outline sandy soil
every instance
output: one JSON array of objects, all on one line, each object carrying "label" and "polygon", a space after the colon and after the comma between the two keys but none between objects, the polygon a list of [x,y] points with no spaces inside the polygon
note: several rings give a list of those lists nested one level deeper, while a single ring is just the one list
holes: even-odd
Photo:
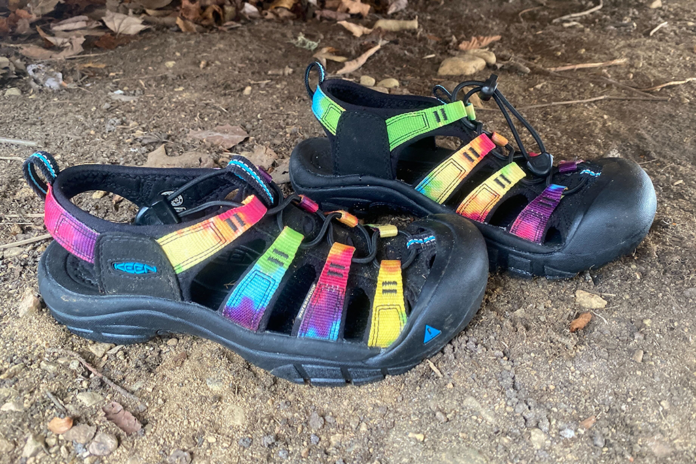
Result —
[{"label": "sandy soil", "polygon": [[[57,325],[44,308],[19,317],[18,304],[27,288],[37,289],[36,267],[46,241],[27,246],[0,259],[0,405],[0,438],[0,462],[130,463],[185,462],[205,463],[272,462],[372,463],[689,462],[696,460],[695,250],[696,160],[696,85],[692,83],[655,92],[669,101],[618,100],[525,110],[557,159],[620,156],[638,161],[654,180],[659,202],[656,220],[648,237],[631,256],[566,281],[522,280],[493,273],[483,306],[471,325],[435,357],[404,375],[363,387],[317,388],[281,382],[214,343],[188,336],[166,336],[101,355],[100,348]],[[36,141],[64,166],[83,163],[142,164],[157,145],[139,142],[136,131],[167,136],[170,155],[194,149],[207,151],[223,163],[227,154],[186,137],[189,131],[228,123],[245,127],[253,138],[234,149],[237,153],[265,143],[285,159],[298,141],[321,133],[313,118],[300,77],[312,54],[289,43],[301,33],[352,58],[371,45],[330,23],[273,23],[260,21],[223,33],[190,35],[165,30],[147,31],[122,48],[53,65],[69,79],[80,80],[80,88],[56,93],[32,91],[27,78],[0,83],[0,88],[19,87],[24,95],[0,98],[0,136]],[[521,0],[446,1],[441,4],[417,0],[400,18],[420,17],[420,31],[387,34],[388,44],[351,77],[397,78],[410,93],[427,93],[436,82],[439,63],[450,55],[452,35],[460,41],[473,35],[501,34],[504,38],[492,47],[499,58],[524,60],[533,71],[498,70],[504,94],[519,107],[556,101],[587,99],[603,95],[640,96],[601,78],[640,88],[696,76],[696,24],[696,13],[690,0],[663,0],[664,7],[650,10],[647,0],[614,0],[597,13],[577,19],[581,26],[565,27],[551,19],[592,6],[589,2],[557,2],[517,15],[539,4]],[[2,244],[43,234],[42,220],[25,216],[43,210],[22,179],[20,161],[1,159],[0,164],[0,233]],[[76,422],[118,436],[119,447],[108,457],[89,456],[84,446],[49,433],[46,423],[61,412],[47,393],[60,400]],[[583,331],[568,333],[569,322],[581,311],[574,298],[577,289],[595,292],[608,301]],[[106,420],[101,409],[109,399],[119,401],[144,424],[143,433],[127,436]],[[48,348],[74,349],[105,375],[140,398],[146,409],[123,397],[69,357],[50,353]],[[550,75],[539,68],[623,58],[629,59],[625,66]],[[84,197],[79,204],[99,215],[114,214],[110,197]],[[45,439],[45,449],[30,459],[20,458],[29,434]],[[1,157],[27,157],[30,149],[0,143]],[[494,111],[479,111],[479,117],[502,130],[502,118]],[[108,94],[118,89],[140,97],[134,102],[112,101]],[[89,407],[76,396],[87,391],[101,396]],[[295,72],[285,77],[268,73],[288,66]],[[593,415],[597,422],[588,430],[579,424]],[[669,24],[650,37],[649,31],[665,20]],[[104,68],[79,68],[86,63],[106,64]]]}]

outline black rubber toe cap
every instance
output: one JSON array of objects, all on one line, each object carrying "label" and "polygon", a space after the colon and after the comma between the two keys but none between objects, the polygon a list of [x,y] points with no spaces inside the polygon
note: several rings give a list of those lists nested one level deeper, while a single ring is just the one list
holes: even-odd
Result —
[{"label": "black rubber toe cap", "polygon": [[647,234],[655,216],[656,208],[656,195],[651,180],[642,168],[634,162],[619,158],[607,158],[592,162],[602,166],[601,175],[587,192],[589,205],[585,211],[577,220],[566,242],[563,252],[568,255],[577,255],[579,268],[585,268],[583,261],[590,259],[593,266],[599,266],[627,253],[634,249]]}]

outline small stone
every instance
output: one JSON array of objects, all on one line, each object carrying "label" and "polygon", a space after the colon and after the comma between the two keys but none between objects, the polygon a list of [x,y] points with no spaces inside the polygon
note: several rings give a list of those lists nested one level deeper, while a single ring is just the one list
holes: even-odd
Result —
[{"label": "small stone", "polygon": [[664,400],[663,399],[660,403],[660,404],[665,411],[667,411],[669,410],[671,406],[669,402],[670,401]]},{"label": "small stone", "polygon": [[380,81],[376,86],[381,87],[389,89],[398,88],[400,85],[398,80],[394,78],[388,78]]},{"label": "small stone", "polygon": [[[45,441],[47,446],[53,447],[55,446],[57,442],[57,438],[56,435],[52,435],[52,436],[47,437]],[[56,451],[57,449],[56,447],[56,450],[52,451],[52,453]]]},{"label": "small stone", "polygon": [[52,374],[58,373],[59,367],[57,364],[52,362],[42,361],[39,365],[41,369]]},{"label": "small stone", "polygon": [[316,445],[319,444],[320,440],[320,437],[315,434],[311,434],[310,437],[310,441],[312,445]]},{"label": "small stone", "polygon": [[251,437],[244,437],[239,439],[238,444],[242,447],[246,449],[250,447],[253,441]]},{"label": "small stone", "polygon": [[247,96],[251,94],[252,92],[252,87],[250,86],[246,86],[243,91],[243,95]]},{"label": "small stone", "polygon": [[262,445],[266,448],[268,448],[272,446],[276,443],[276,440],[275,435],[267,435],[262,438]]},{"label": "small stone", "polygon": [[77,399],[81,401],[86,407],[90,407],[95,405],[99,403],[104,400],[104,397],[96,393],[92,392],[84,392],[77,394]]},{"label": "small stone", "polygon": [[207,441],[210,443],[214,443],[216,442],[216,438],[213,436],[209,436],[208,438],[207,436]]},{"label": "small stone", "polygon": [[593,436],[593,445],[599,448],[603,448],[605,445],[605,440],[602,434],[598,431],[596,431]]},{"label": "small stone", "polygon": [[324,424],[324,419],[315,412],[311,412],[313,413],[310,416],[309,423],[310,427],[314,430],[318,430],[322,428]]},{"label": "small stone", "polygon": [[54,417],[48,424],[48,429],[55,434],[64,434],[72,428],[73,423],[73,419],[70,417],[61,418],[59,417]]},{"label": "small stone", "polygon": [[435,415],[437,420],[442,423],[446,423],[448,421],[447,417],[442,413],[443,412],[437,411]]},{"label": "small stone", "polygon": [[178,343],[178,339],[174,338],[170,338],[167,342],[167,345],[170,346],[176,346]]},{"label": "small stone", "polygon": [[83,445],[89,442],[94,436],[96,432],[96,427],[83,424],[79,424],[81,425],[74,426],[62,436],[67,442],[73,441]]},{"label": "small stone", "polygon": [[584,308],[591,309],[601,309],[607,306],[607,301],[602,298],[598,295],[594,294],[581,290],[576,290],[576,300],[579,305]]},{"label": "small stone", "polygon": [[89,351],[93,353],[97,358],[102,358],[106,352],[115,346],[114,344],[106,343],[96,343],[88,347]]},{"label": "small stone", "polygon": [[360,84],[367,87],[371,87],[375,85],[376,81],[373,77],[365,75],[360,77]]},{"label": "small stone", "polygon": [[546,440],[546,434],[538,428],[532,428],[530,431],[530,441],[535,449],[541,449],[545,446]]},{"label": "small stone", "polygon": [[11,442],[1,437],[0,438],[0,455],[9,455],[9,453],[13,451],[15,447]]},{"label": "small stone", "polygon": [[222,380],[215,378],[206,378],[206,384],[210,390],[217,392],[221,391],[225,388],[225,384]]},{"label": "small stone", "polygon": [[19,305],[18,312],[19,316],[22,317],[29,315],[33,315],[37,314],[40,307],[40,300],[35,294],[34,290],[31,288],[26,288],[23,296],[22,300]]},{"label": "small stone", "polygon": [[359,431],[363,433],[366,433],[368,430],[368,426],[364,422],[360,424]]},{"label": "small stone", "polygon": [[166,67],[171,69],[172,68],[176,65],[176,62],[174,61],[168,61],[164,63]]},{"label": "small stone", "polygon": [[595,415],[593,415],[582,421],[579,425],[585,429],[588,430],[593,427],[597,420]]},{"label": "small stone", "polygon": [[482,70],[486,67],[486,62],[483,58],[473,55],[464,55],[462,56],[446,58],[441,64],[437,75],[444,76],[463,76],[470,75]]},{"label": "small stone", "polygon": [[93,441],[89,444],[88,450],[92,455],[99,456],[106,456],[112,453],[118,446],[118,442],[115,436],[103,432],[99,432],[95,437]]},{"label": "small stone", "polygon": [[309,456],[310,452],[310,449],[308,448],[304,448],[301,453],[301,457],[305,459]]},{"label": "small stone", "polygon": [[496,64],[496,57],[494,53],[490,51],[481,49],[474,49],[466,52],[466,55],[472,56],[483,59],[487,65],[492,66]]},{"label": "small stone", "polygon": [[29,435],[26,442],[21,455],[24,458],[28,458],[36,456],[39,452],[43,450],[44,446],[44,437],[40,435]]},{"label": "small stone", "polygon": [[569,428],[565,428],[567,429],[563,429],[560,433],[561,436],[568,439],[575,437],[575,433],[573,429]]},{"label": "small stone", "polygon": [[0,379],[4,380],[5,379],[9,379],[14,377],[18,374],[23,371],[25,367],[25,363],[19,363],[12,366],[8,369],[1,375],[0,374]]},{"label": "small stone", "polygon": [[633,355],[632,358],[635,362],[640,363],[641,363],[643,358],[644,354],[643,350],[636,350]]},{"label": "small stone", "polygon": [[107,195],[108,192],[99,190],[97,190],[92,194],[92,198],[95,199],[100,199]]},{"label": "small stone", "polygon": [[0,406],[0,411],[5,412],[20,412],[24,410],[24,406],[22,401],[20,399],[16,399],[5,403],[1,408]]},{"label": "small stone", "polygon": [[663,7],[662,6],[662,0],[655,0],[649,4],[649,8],[651,9],[655,9]]},{"label": "small stone", "polygon": [[647,327],[651,327],[652,325],[652,320],[650,319],[645,319],[641,322]]},{"label": "small stone", "polygon": [[5,93],[6,98],[7,97],[10,96],[21,96],[22,94],[21,90],[17,88],[8,88]]},{"label": "small stone", "polygon": [[410,432],[408,435],[409,438],[412,438],[420,442],[423,442],[425,437],[424,436],[423,434],[418,433],[414,433]]},{"label": "small stone", "polygon": [[287,449],[283,448],[278,451],[278,456],[282,459],[286,459],[289,457],[289,453]]},{"label": "small stone", "polygon": [[12,258],[21,255],[24,251],[24,249],[20,247],[12,247],[4,250],[3,257],[6,258]]},{"label": "small stone", "polygon": [[692,288],[689,288],[684,291],[684,296],[686,296],[688,298],[696,298],[696,287]]},{"label": "small stone", "polygon": [[178,449],[173,451],[171,455],[167,458],[167,464],[190,464],[192,461],[191,453]]}]

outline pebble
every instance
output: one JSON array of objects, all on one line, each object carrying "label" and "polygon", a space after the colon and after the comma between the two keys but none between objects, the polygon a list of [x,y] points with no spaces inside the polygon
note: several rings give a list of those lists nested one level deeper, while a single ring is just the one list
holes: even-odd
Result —
[{"label": "pebble", "polygon": [[77,395],[77,399],[81,401],[86,407],[90,407],[95,405],[104,400],[104,397],[96,393],[92,392],[83,392],[78,394]]},{"label": "pebble", "polygon": [[320,437],[315,434],[311,434],[310,437],[310,441],[312,445],[316,445],[319,444],[320,440]]},{"label": "pebble", "polygon": [[170,338],[167,342],[167,345],[170,346],[176,346],[178,343],[178,339],[174,338]]},{"label": "pebble", "polygon": [[267,435],[262,438],[262,445],[266,448],[270,447],[277,442],[276,441],[275,435]]},{"label": "pebble", "polygon": [[192,461],[191,453],[178,449],[173,451],[171,455],[167,458],[167,464],[190,464]]},{"label": "pebble", "polygon": [[35,294],[33,288],[26,288],[23,296],[22,300],[19,305],[18,312],[19,316],[23,317],[27,315],[33,315],[37,314],[40,307],[40,300]]},{"label": "pebble", "polygon": [[662,0],[655,0],[649,4],[649,8],[651,9],[655,9],[663,7],[662,6]]},{"label": "pebble", "polygon": [[29,435],[26,442],[21,455],[24,458],[28,458],[36,456],[39,452],[43,450],[44,444],[44,437],[40,435]]},{"label": "pebble", "polygon": [[394,78],[387,78],[382,80],[376,85],[379,87],[388,88],[386,89],[398,88],[400,85],[398,80]]},{"label": "pebble", "polygon": [[243,91],[243,95],[247,96],[251,94],[252,92],[252,87],[250,86],[246,86]]},{"label": "pebble", "polygon": [[309,419],[309,423],[310,427],[314,430],[318,430],[322,428],[324,424],[324,419],[315,412],[312,412]]},{"label": "pebble", "polygon": [[545,446],[546,438],[546,434],[538,428],[532,428],[530,431],[530,441],[535,449],[541,449]]},{"label": "pebble", "polygon": [[688,298],[696,298],[696,287],[692,288],[689,288],[684,291],[684,296],[686,296]]},{"label": "pebble", "polygon": [[239,439],[238,444],[245,449],[250,447],[253,441],[251,437],[244,437]]},{"label": "pebble", "polygon": [[174,61],[168,61],[164,63],[166,67],[171,69],[172,68],[176,65],[176,62]]},{"label": "pebble", "polygon": [[448,421],[447,417],[442,413],[443,412],[437,411],[435,415],[436,419],[440,422],[442,423],[446,423]]},{"label": "pebble", "polygon": [[412,438],[420,442],[423,442],[424,440],[424,435],[419,433],[414,433],[410,432],[408,435],[409,438]]},{"label": "pebble", "polygon": [[225,384],[222,380],[215,378],[206,378],[206,384],[210,390],[218,392],[223,390],[225,388]]},{"label": "pebble", "polygon": [[97,358],[102,358],[106,352],[116,345],[108,343],[96,343],[88,347],[89,351],[93,353]]},{"label": "pebble", "polygon": [[605,445],[605,440],[602,434],[598,431],[594,433],[593,440],[593,445],[599,448],[603,448]]},{"label": "pebble", "polygon": [[115,436],[104,432],[99,432],[95,437],[93,441],[89,444],[88,450],[92,455],[99,456],[106,456],[112,453],[118,446],[118,442]]},{"label": "pebble", "polygon": [[373,77],[365,75],[360,77],[360,84],[367,87],[371,87],[375,85],[376,81]]},{"label": "pebble", "polygon": [[575,433],[573,429],[569,428],[565,428],[567,429],[563,429],[560,433],[561,436],[568,439],[575,437]]},{"label": "pebble", "polygon": [[278,456],[282,459],[286,459],[289,457],[289,453],[287,449],[283,448],[278,451]]},{"label": "pebble", "polygon": [[602,298],[598,295],[594,294],[581,290],[576,290],[576,300],[579,305],[584,308],[589,309],[601,309],[607,306],[607,301]]},{"label": "pebble", "polygon": [[74,426],[62,436],[68,442],[72,441],[76,442],[80,444],[85,444],[89,442],[94,436],[96,432],[96,427],[83,424],[79,424],[81,425]]},{"label": "pebble", "polygon": [[5,93],[5,96],[21,96],[22,94],[21,90],[17,88],[8,88]]},{"label": "pebble", "polygon": [[9,455],[9,453],[13,451],[15,447],[11,442],[1,437],[0,438],[0,455]]},{"label": "pebble", "polygon": [[20,247],[12,247],[4,250],[3,257],[6,258],[12,258],[21,255],[24,251],[24,249]]},{"label": "pebble", "polygon": [[92,195],[92,198],[95,199],[100,199],[107,195],[108,192],[100,190],[96,190]]},{"label": "pebble", "polygon": [[633,355],[632,358],[635,362],[640,363],[641,363],[643,358],[644,354],[643,350],[636,350]]},{"label": "pebble", "polygon": [[20,412],[24,410],[23,402],[19,399],[15,399],[15,400],[7,402],[1,408],[0,406],[0,411],[5,412]]},{"label": "pebble", "polygon": [[441,64],[438,71],[438,75],[443,76],[463,76],[470,75],[482,70],[486,67],[486,61],[482,58],[472,55],[464,55],[462,56],[446,58]]}]

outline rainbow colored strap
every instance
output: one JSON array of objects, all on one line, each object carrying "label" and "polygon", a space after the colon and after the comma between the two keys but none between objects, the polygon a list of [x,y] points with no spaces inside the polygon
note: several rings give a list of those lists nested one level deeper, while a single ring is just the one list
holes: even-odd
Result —
[{"label": "rainbow colored strap", "polygon": [[530,241],[538,243],[542,243],[547,224],[552,214],[560,202],[564,191],[567,187],[554,184],[551,184],[536,198],[528,204],[518,216],[510,229],[510,233]]},{"label": "rainbow colored strap", "polygon": [[292,262],[303,239],[303,235],[286,226],[269,248],[257,261],[251,269],[238,283],[230,295],[223,309],[223,315],[238,324],[253,331],[257,330],[271,299],[277,290],[285,274]]},{"label": "rainbow colored strap", "polygon": [[380,265],[375,296],[372,309],[372,319],[368,345],[372,347],[386,348],[396,341],[407,321],[402,279],[401,264],[400,260],[383,260]]},{"label": "rainbow colored strap", "polygon": [[416,137],[436,129],[456,122],[468,116],[462,100],[451,103],[437,106],[417,111],[400,114],[386,120],[387,130],[391,151],[400,145]]},{"label": "rainbow colored strap", "polygon": [[156,240],[167,256],[177,275],[203,261],[231,243],[261,219],[265,214],[267,209],[259,199],[252,195],[244,200],[242,206],[227,211],[219,215],[185,228],[177,230]]},{"label": "rainbow colored strap", "polygon": [[344,305],[347,282],[352,258],[355,248],[344,244],[334,243],[331,248],[319,279],[316,284],[309,292],[305,301],[305,306],[301,311],[299,317],[301,321],[297,335],[302,337],[336,341],[338,338]]},{"label": "rainbow colored strap", "polygon": [[484,222],[488,215],[494,207],[515,184],[520,180],[525,177],[525,172],[514,162],[505,166],[486,180],[469,194],[459,206],[456,211],[460,215],[479,222]]},{"label": "rainbow colored strap", "polygon": [[319,121],[331,134],[335,135],[340,116],[346,110],[331,99],[330,100],[318,85],[313,95],[312,110],[315,116]]},{"label": "rainbow colored strap", "polygon": [[465,146],[459,149],[427,175],[415,188],[418,191],[439,204],[445,202],[457,187],[481,160],[496,146],[486,134],[481,134]]},{"label": "rainbow colored strap", "polygon": [[90,263],[94,263],[95,246],[99,233],[88,227],[80,222],[64,209],[56,200],[53,194],[51,186],[48,185],[45,201],[44,222],[48,231],[58,243],[70,253]]}]

